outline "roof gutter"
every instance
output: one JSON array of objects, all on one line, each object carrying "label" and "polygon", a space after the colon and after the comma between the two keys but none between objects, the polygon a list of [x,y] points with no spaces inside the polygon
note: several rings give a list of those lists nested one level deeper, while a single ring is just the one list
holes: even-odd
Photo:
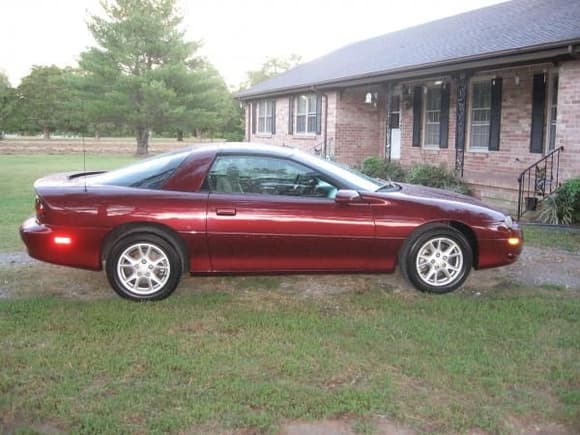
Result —
[{"label": "roof gutter", "polygon": [[279,89],[238,96],[241,101],[264,97],[272,97],[284,95],[291,93],[311,90],[315,87],[320,90],[325,89],[362,85],[409,78],[425,75],[431,75],[447,73],[461,69],[473,69],[510,64],[515,64],[565,55],[574,57],[578,56],[580,40],[576,39],[572,41],[564,41],[536,46],[526,49],[515,49],[487,54],[429,63],[410,67],[402,67],[385,72],[385,71],[369,73],[297,86],[293,86]]}]

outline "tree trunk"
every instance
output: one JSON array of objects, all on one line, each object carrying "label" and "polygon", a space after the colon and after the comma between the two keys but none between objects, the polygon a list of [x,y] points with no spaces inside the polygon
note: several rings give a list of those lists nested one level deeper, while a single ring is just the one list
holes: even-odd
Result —
[{"label": "tree trunk", "polygon": [[98,128],[95,128],[95,130],[94,137],[96,141],[100,141],[100,132]]},{"label": "tree trunk", "polygon": [[177,141],[179,142],[183,142],[184,134],[183,135],[183,130],[179,129],[177,131]]},{"label": "tree trunk", "polygon": [[149,132],[147,128],[143,127],[137,127],[136,129],[137,151],[137,155],[144,155],[148,154],[149,136]]},{"label": "tree trunk", "polygon": [[195,128],[195,137],[199,139],[201,138],[202,134],[202,130],[199,128]]},{"label": "tree trunk", "polygon": [[50,138],[50,131],[49,127],[43,127],[42,132],[43,130],[43,137],[45,140],[49,140]]}]

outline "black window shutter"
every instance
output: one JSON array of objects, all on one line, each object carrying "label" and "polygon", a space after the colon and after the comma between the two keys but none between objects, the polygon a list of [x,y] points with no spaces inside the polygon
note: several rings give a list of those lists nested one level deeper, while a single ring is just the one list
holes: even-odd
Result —
[{"label": "black window shutter", "polygon": [[316,102],[316,135],[320,135],[322,131],[322,97],[321,95],[317,95]]},{"label": "black window shutter", "polygon": [[257,109],[256,111],[257,102],[253,102],[255,103],[252,103],[252,111],[251,115],[252,129],[252,134],[256,134],[256,117]]},{"label": "black window shutter", "polygon": [[496,78],[491,80],[491,100],[490,123],[489,151],[498,151],[500,142],[501,119],[502,97],[502,78]]},{"label": "black window shutter", "polygon": [[422,109],[423,97],[423,87],[419,86],[414,88],[413,103],[413,127],[412,146],[420,146],[421,142]]},{"label": "black window shutter", "polygon": [[271,112],[272,119],[271,134],[275,134],[276,132],[276,100],[272,100],[272,114]]},{"label": "black window shutter", "polygon": [[288,134],[291,135],[293,134],[294,116],[294,97],[290,95],[289,99],[288,120]]},{"label": "black window shutter", "polygon": [[535,74],[533,78],[532,105],[532,119],[531,128],[530,151],[532,153],[542,153],[543,149],[544,128],[544,124],[546,97],[546,87],[544,74]]},{"label": "black window shutter", "polygon": [[441,87],[441,101],[440,124],[440,148],[448,148],[448,139],[449,117],[449,100],[450,96],[449,83],[443,83]]}]

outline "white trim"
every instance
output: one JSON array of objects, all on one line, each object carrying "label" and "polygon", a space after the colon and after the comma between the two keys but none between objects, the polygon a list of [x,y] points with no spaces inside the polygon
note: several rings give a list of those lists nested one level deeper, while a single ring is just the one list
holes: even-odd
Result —
[{"label": "white trim", "polygon": [[[481,147],[472,147],[471,144],[472,115],[473,91],[473,87],[475,83],[484,82],[490,82],[490,95],[491,93],[491,80],[495,78],[495,75],[481,75],[483,76],[472,77],[469,82],[467,111],[466,129],[465,142],[465,150],[469,152],[484,153],[489,153],[489,141],[487,148]],[[490,96],[490,129],[491,127],[491,94]]]},{"label": "white trim", "polygon": [[[294,97],[294,117],[293,121],[294,125],[293,132],[295,136],[312,137],[317,135],[317,126],[318,122],[317,115],[318,111],[317,104],[317,99],[316,94],[312,93],[299,94],[295,99]],[[299,114],[298,109],[299,105],[299,101],[302,96],[306,98],[306,111]],[[304,124],[305,129],[302,131],[298,131],[298,116],[305,117]],[[308,122],[313,116],[315,120],[314,131],[308,131]],[[311,97],[315,98],[314,99],[314,109],[313,111],[310,102]]]},{"label": "white trim", "polygon": [[[256,136],[264,137],[269,135],[271,138],[272,132],[272,127],[274,119],[272,115],[273,104],[274,104],[272,99],[262,99],[257,102],[256,113]],[[265,109],[264,115],[259,114],[262,107]],[[260,129],[260,122],[261,118],[263,121],[263,127],[264,128]],[[268,120],[270,118],[270,129],[267,128]]]},{"label": "white trim", "polygon": [[[422,148],[427,149],[441,149],[441,126],[442,92],[442,88],[441,84],[433,84],[427,85],[423,85],[424,101],[422,109],[422,127],[421,144]],[[439,118],[439,122],[437,123],[439,126],[439,132],[440,132],[437,144],[426,144],[427,130],[426,132],[427,122],[427,105],[428,101],[429,89],[434,89],[439,88],[441,93],[440,95]],[[430,112],[438,112],[435,110],[430,110]]]},{"label": "white trim", "polygon": [[[559,68],[555,67],[547,71],[548,76],[547,81],[547,88],[545,106],[545,115],[544,138],[543,150],[545,155],[551,151],[549,147],[550,143],[551,131],[554,127],[557,135],[557,116],[556,119],[556,125],[552,128],[552,101],[554,90],[554,76],[558,76],[558,82],[559,80]],[[558,101],[556,101],[556,111],[558,111]],[[554,148],[556,148],[556,144],[554,142]]]}]

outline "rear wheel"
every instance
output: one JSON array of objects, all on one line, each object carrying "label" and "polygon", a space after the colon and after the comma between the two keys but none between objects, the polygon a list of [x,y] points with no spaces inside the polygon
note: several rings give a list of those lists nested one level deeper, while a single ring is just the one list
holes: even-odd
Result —
[{"label": "rear wheel", "polygon": [[146,300],[158,300],[166,298],[174,291],[178,284],[182,273],[182,267],[179,255],[174,247],[164,239],[156,235],[144,233],[142,234],[133,234],[121,239],[115,243],[106,261],[106,271],[109,282],[115,291],[122,297],[137,301]]},{"label": "rear wheel", "polygon": [[446,293],[457,289],[465,282],[472,267],[473,255],[470,245],[462,233],[452,228],[443,226],[435,226],[412,236],[406,244],[400,259],[400,263],[404,274],[415,287],[422,291],[434,293]]}]

